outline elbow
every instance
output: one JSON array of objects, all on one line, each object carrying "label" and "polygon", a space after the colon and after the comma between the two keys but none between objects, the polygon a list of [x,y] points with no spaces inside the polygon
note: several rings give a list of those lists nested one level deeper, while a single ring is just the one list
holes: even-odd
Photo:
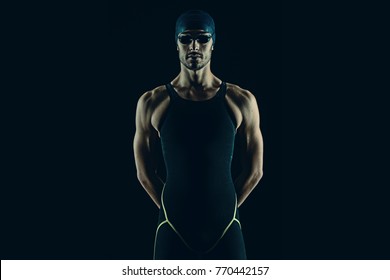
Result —
[{"label": "elbow", "polygon": [[260,169],[255,171],[252,173],[252,179],[255,183],[256,186],[262,178],[263,176],[263,171],[264,170]]},{"label": "elbow", "polygon": [[145,174],[141,172],[137,172],[137,178],[138,180],[141,184],[143,186],[147,185],[149,183],[149,179],[148,178]]},{"label": "elbow", "polygon": [[259,173],[259,180],[262,179],[263,175],[263,171],[262,169]]}]

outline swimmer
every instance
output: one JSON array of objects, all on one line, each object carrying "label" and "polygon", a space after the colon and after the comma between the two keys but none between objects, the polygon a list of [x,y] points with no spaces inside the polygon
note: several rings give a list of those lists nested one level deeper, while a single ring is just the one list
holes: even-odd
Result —
[{"label": "swimmer", "polygon": [[[263,175],[263,140],[260,128],[260,116],[256,99],[252,93],[234,84],[223,81],[213,74],[210,66],[216,40],[214,19],[206,12],[199,10],[190,10],[180,15],[176,22],[175,41],[180,63],[180,73],[171,81],[144,93],[138,100],[136,115],[136,131],[133,144],[138,180],[159,209],[155,235],[153,259],[247,259],[245,245],[240,222],[238,209],[258,184]],[[166,179],[164,182],[156,171],[157,167],[156,149],[159,144],[166,170]],[[241,172],[234,180],[230,171],[235,149],[240,156]]]}]

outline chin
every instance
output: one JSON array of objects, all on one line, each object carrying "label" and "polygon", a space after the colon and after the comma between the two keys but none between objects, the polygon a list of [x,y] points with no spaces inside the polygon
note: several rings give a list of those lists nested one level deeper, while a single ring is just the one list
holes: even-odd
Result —
[{"label": "chin", "polygon": [[203,65],[199,64],[188,64],[186,65],[187,69],[192,70],[198,70],[202,69],[205,65],[201,64]]}]

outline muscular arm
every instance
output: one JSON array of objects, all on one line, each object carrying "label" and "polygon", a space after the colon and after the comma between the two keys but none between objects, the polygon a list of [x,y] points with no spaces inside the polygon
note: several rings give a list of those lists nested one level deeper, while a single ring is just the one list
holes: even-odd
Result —
[{"label": "muscular arm", "polygon": [[246,92],[241,106],[240,107],[242,115],[242,122],[237,131],[237,137],[239,137],[238,145],[239,153],[241,157],[242,169],[235,182],[238,199],[238,208],[242,204],[261,179],[263,174],[263,140],[260,128],[260,117],[258,108],[255,97],[251,93]]},{"label": "muscular arm", "polygon": [[156,173],[157,165],[155,158],[155,147],[159,144],[159,140],[157,132],[151,124],[151,117],[153,109],[151,104],[150,91],[141,96],[137,104],[136,117],[136,130],[133,144],[134,154],[138,180],[159,209],[161,206],[160,196],[163,185],[162,181]]}]

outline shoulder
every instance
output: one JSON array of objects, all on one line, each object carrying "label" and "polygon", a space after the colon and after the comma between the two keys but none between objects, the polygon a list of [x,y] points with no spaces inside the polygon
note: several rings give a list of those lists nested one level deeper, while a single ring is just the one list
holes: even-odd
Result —
[{"label": "shoulder", "polygon": [[240,87],[240,86],[230,83],[226,83],[227,88],[226,89],[226,98],[228,99],[241,109],[252,108],[250,107],[256,106],[257,108],[257,104],[255,96],[248,90]]},{"label": "shoulder", "polygon": [[162,85],[155,88],[144,93],[140,96],[137,104],[136,115],[136,123],[140,124],[136,127],[143,127],[145,131],[149,131],[153,128],[158,131],[162,117],[166,111],[170,102],[169,95],[165,85]]},{"label": "shoulder", "polygon": [[139,97],[137,107],[141,107],[144,110],[150,109],[154,109],[165,100],[169,98],[168,92],[167,91],[165,85],[161,85],[151,90],[147,91],[144,93]]}]

